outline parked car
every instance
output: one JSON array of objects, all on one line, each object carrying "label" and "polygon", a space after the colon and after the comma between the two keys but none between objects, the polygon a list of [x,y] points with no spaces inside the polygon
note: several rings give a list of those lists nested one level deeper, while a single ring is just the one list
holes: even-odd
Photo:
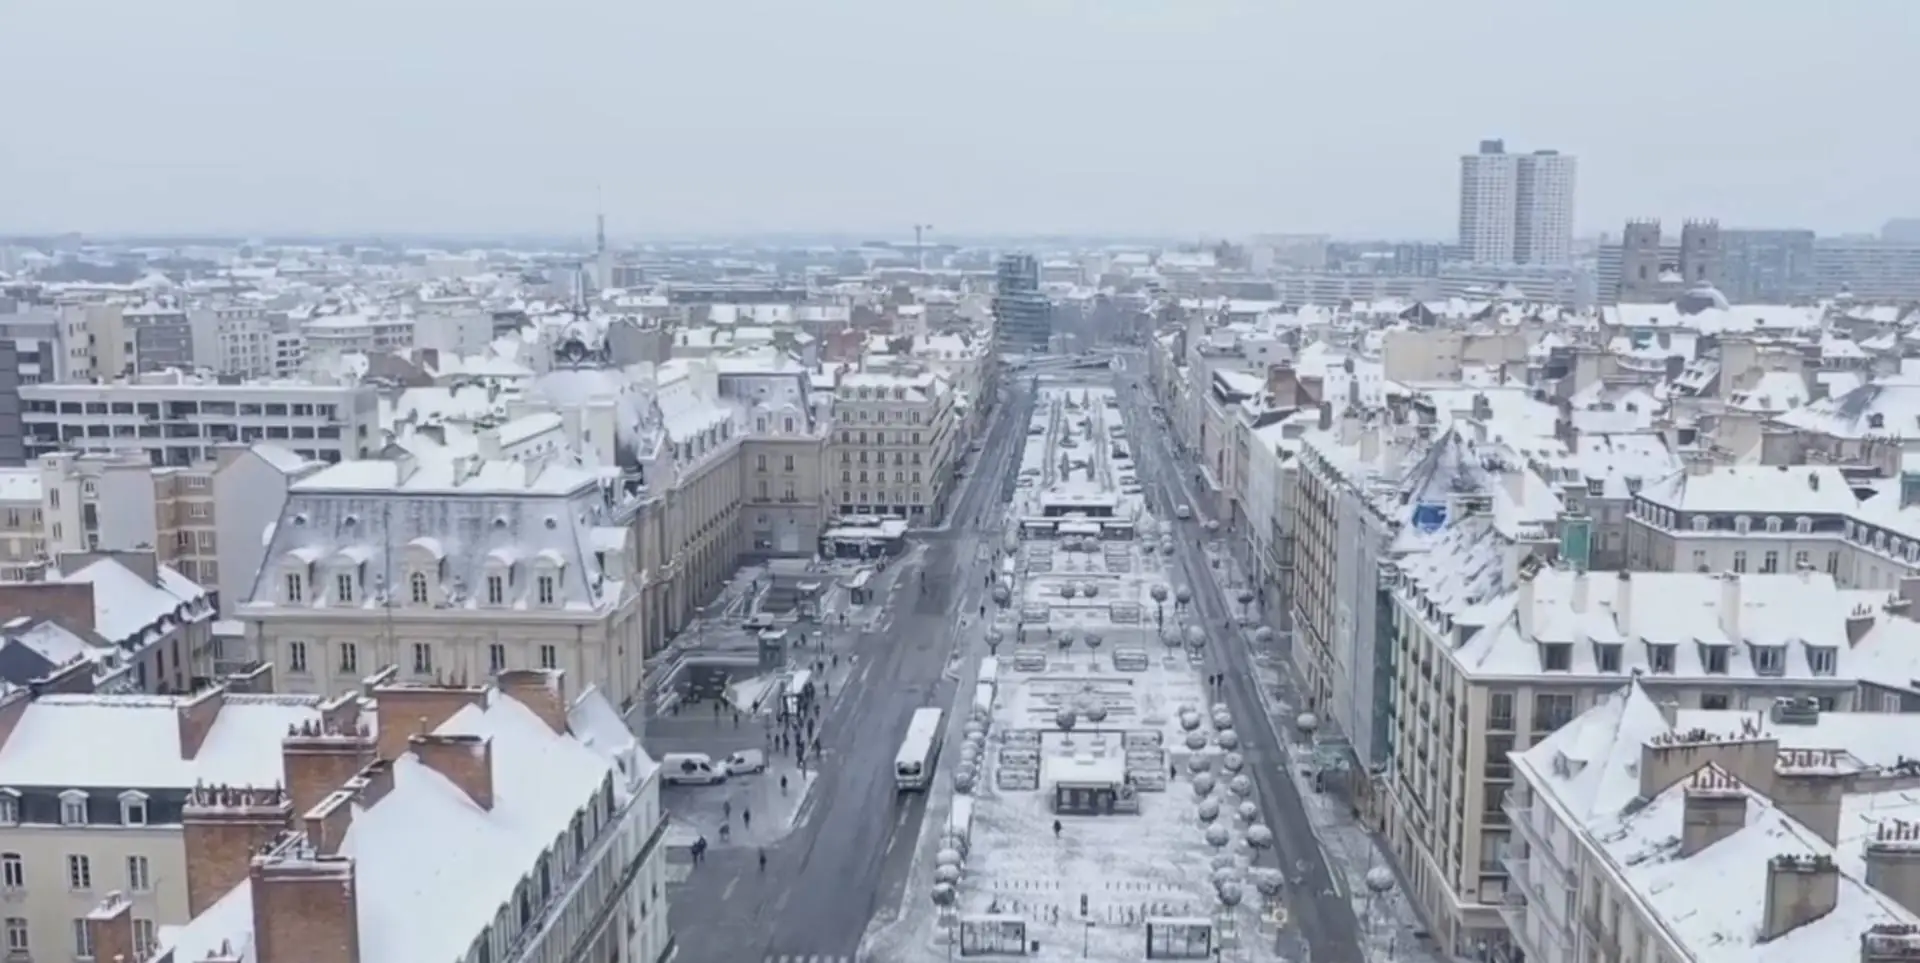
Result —
[{"label": "parked car", "polygon": [[661,760],[661,782],[668,784],[704,785],[722,782],[728,777],[725,767],[716,766],[708,755],[703,753],[668,753]]}]

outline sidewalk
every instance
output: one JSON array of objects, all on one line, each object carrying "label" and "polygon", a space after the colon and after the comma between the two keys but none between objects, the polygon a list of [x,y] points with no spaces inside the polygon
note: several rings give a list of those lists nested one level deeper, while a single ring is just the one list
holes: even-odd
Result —
[{"label": "sidewalk", "polygon": [[[1269,621],[1256,603],[1239,635],[1260,675],[1260,690],[1269,719],[1289,757],[1287,773],[1293,779],[1329,869],[1336,875],[1335,884],[1351,903],[1370,959],[1439,963],[1446,958],[1435,946],[1416,935],[1428,929],[1407,897],[1404,878],[1378,838],[1364,826],[1356,822],[1346,804],[1314,788],[1306,766],[1296,763],[1312,755],[1311,737],[1302,736],[1295,723],[1300,699],[1291,657],[1278,642],[1264,649],[1252,642],[1252,631]],[[1232,593],[1248,583],[1238,562],[1216,539],[1206,546],[1210,572],[1233,610],[1241,608]],[[1366,885],[1366,874],[1375,867],[1385,867],[1394,874],[1396,885],[1386,894],[1374,895]]]}]

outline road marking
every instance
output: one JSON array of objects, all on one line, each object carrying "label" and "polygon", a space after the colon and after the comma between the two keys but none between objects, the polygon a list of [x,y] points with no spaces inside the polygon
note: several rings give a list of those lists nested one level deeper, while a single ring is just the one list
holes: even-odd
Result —
[{"label": "road marking", "polygon": [[724,902],[730,899],[736,888],[739,882],[739,877],[735,876],[727,885],[723,890],[722,901]]}]

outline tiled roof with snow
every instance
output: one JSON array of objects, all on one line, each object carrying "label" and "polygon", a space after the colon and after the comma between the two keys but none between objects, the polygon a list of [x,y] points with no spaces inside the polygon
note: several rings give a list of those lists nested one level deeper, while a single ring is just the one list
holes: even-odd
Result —
[{"label": "tiled roof with snow", "polygon": [[115,786],[148,789],[186,789],[201,783],[264,787],[285,783],[280,743],[289,726],[319,721],[318,696],[240,694],[231,692],[202,697],[222,700],[216,717],[198,751],[189,758],[182,744],[179,711],[195,699],[189,696],[44,694],[32,700],[0,748],[0,785],[72,788]]}]

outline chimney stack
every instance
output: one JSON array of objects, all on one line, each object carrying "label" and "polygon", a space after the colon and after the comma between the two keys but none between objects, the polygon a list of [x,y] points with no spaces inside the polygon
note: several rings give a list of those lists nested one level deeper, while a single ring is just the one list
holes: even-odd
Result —
[{"label": "chimney stack", "polygon": [[1920,958],[1920,926],[1909,924],[1882,923],[1873,925],[1861,938],[1860,963],[1912,963]]},{"label": "chimney stack", "polygon": [[1824,855],[1777,855],[1768,860],[1764,912],[1760,938],[1763,943],[1774,940],[1800,927],[1830,914],[1837,907],[1840,873],[1831,856]]},{"label": "chimney stack", "polygon": [[1775,768],[1774,784],[1768,794],[1775,806],[1813,831],[1830,845],[1838,846],[1842,803],[1849,781],[1849,774],[1841,768],[1840,753],[1826,751],[1791,749],[1780,751]]},{"label": "chimney stack", "polygon": [[1742,579],[1739,573],[1727,572],[1720,575],[1720,599],[1719,612],[1721,629],[1730,642],[1737,645],[1744,640],[1741,627],[1741,619],[1743,602]]},{"label": "chimney stack", "polygon": [[353,789],[343,788],[330,794],[318,804],[303,814],[302,823],[307,842],[318,856],[337,856],[352,822],[352,809],[356,794]]},{"label": "chimney stack", "polygon": [[427,734],[412,736],[408,746],[422,764],[436,772],[460,789],[482,810],[491,810],[493,806],[493,783],[492,750],[490,738],[476,735]]},{"label": "chimney stack", "polygon": [[[376,757],[375,739],[359,722],[355,711],[349,728],[341,730],[328,721],[330,703],[322,708],[321,718],[290,727],[282,742],[283,772],[293,811],[301,814],[317,805]],[[336,712],[332,718],[346,718]],[[356,698],[350,694],[341,699]]]},{"label": "chimney stack", "polygon": [[1873,838],[1865,845],[1866,882],[1911,912],[1920,915],[1920,823],[1894,819],[1877,824]]},{"label": "chimney stack", "polygon": [[379,686],[374,690],[379,758],[394,760],[409,749],[409,737],[433,732],[463,708],[471,706],[485,710],[487,702],[487,688],[481,687],[400,684]]},{"label": "chimney stack", "polygon": [[139,963],[146,958],[135,945],[131,902],[119,891],[110,892],[82,921],[92,948],[91,958],[102,963]]},{"label": "chimney stack", "polygon": [[1571,611],[1577,614],[1583,614],[1587,611],[1590,600],[1590,576],[1586,571],[1571,573],[1572,587],[1570,606]]},{"label": "chimney stack", "polygon": [[519,702],[535,714],[556,734],[564,735],[570,732],[568,717],[569,704],[563,671],[556,669],[523,669],[503,671],[496,676],[496,684],[501,693]]},{"label": "chimney stack", "polygon": [[351,858],[315,854],[297,834],[274,851],[253,861],[250,871],[255,959],[259,963],[360,963],[355,863]]},{"label": "chimney stack", "polygon": [[1698,770],[1688,779],[1683,798],[1683,823],[1680,853],[1683,858],[1695,855],[1745,828],[1749,801],[1745,788],[1733,777],[1717,766],[1709,765]]},{"label": "chimney stack", "polygon": [[1630,571],[1622,569],[1618,574],[1616,586],[1611,605],[1617,630],[1623,639],[1631,641],[1637,637],[1633,634],[1632,609],[1633,583]]},{"label": "chimney stack", "polygon": [[182,759],[190,761],[196,758],[223,708],[226,691],[224,686],[216,685],[192,697],[176,708],[176,714]]},{"label": "chimney stack", "polygon": [[282,789],[215,786],[197,786],[188,793],[182,813],[184,851],[186,855],[186,883],[189,917],[200,915],[246,878],[252,857],[287,829],[293,812],[288,793]]}]

